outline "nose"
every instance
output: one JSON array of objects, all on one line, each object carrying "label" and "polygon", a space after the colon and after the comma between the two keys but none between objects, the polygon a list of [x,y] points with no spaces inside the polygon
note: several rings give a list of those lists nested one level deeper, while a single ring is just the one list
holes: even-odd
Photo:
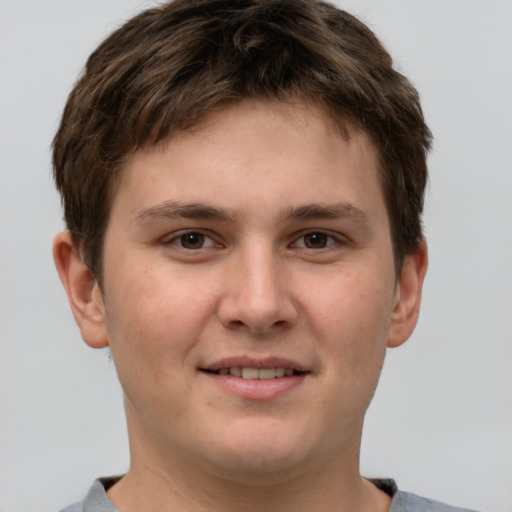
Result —
[{"label": "nose", "polygon": [[259,249],[247,251],[238,255],[230,264],[224,284],[224,293],[219,303],[218,314],[221,322],[226,328],[243,330],[258,334],[270,333],[290,327],[296,322],[298,315],[291,288],[289,276],[286,270],[286,264],[270,249],[266,250],[260,247]]}]

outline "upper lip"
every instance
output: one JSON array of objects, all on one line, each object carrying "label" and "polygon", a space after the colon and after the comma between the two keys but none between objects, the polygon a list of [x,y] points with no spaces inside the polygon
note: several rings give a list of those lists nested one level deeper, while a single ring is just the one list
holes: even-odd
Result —
[{"label": "upper lip", "polygon": [[220,359],[201,368],[204,370],[217,371],[223,368],[239,367],[263,369],[264,368],[290,368],[300,372],[308,371],[308,368],[304,365],[296,361],[286,358],[274,356],[262,358],[257,358],[246,356],[234,356]]}]

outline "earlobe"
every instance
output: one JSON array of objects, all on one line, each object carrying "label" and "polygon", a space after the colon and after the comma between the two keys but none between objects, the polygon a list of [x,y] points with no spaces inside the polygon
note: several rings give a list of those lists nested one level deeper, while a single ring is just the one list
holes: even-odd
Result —
[{"label": "earlobe", "polygon": [[388,347],[397,347],[404,343],[412,333],[418,321],[423,284],[428,264],[428,253],[425,241],[421,241],[419,248],[415,253],[406,256],[404,262],[398,283],[397,295],[392,314],[390,334],[388,340]]},{"label": "earlobe", "polygon": [[64,231],[56,236],[53,245],[53,256],[58,273],[66,292],[76,322],[81,332],[82,337],[87,344],[94,348],[102,348],[108,346],[108,340],[105,321],[104,308],[101,292],[98,283],[85,264],[68,231]]}]

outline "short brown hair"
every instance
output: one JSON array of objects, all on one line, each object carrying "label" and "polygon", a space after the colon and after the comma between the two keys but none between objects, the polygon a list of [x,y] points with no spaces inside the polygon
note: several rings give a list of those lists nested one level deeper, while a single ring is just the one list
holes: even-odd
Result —
[{"label": "short brown hair", "polygon": [[347,121],[369,133],[379,151],[382,185],[390,220],[396,268],[400,270],[405,255],[415,252],[422,237],[421,216],[427,175],[426,158],[432,136],[425,123],[416,90],[405,77],[393,69],[392,59],[369,28],[351,15],[325,2],[314,0],[177,0],[138,14],[112,34],[93,52],[69,97],[53,145],[54,176],[62,199],[66,224],[92,273],[101,280],[101,253],[117,176],[127,155],[138,148],[150,146],[194,125],[204,113],[244,98],[258,96],[284,101],[291,99],[313,101],[323,106],[338,125]]}]

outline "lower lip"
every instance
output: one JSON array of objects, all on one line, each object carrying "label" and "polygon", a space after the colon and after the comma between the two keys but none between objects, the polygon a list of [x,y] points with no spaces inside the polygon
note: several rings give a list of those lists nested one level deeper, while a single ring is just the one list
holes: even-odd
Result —
[{"label": "lower lip", "polygon": [[212,379],[219,385],[229,392],[245,399],[258,400],[267,400],[272,399],[288,392],[300,386],[304,381],[308,374],[302,374],[265,380],[263,379],[245,379],[228,375],[224,375],[202,372],[206,376]]}]

